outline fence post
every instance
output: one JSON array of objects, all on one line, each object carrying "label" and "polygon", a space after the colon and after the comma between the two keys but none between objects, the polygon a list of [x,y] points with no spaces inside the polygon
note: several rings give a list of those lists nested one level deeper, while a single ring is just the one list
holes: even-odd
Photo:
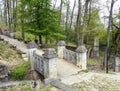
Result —
[{"label": "fence post", "polygon": [[33,54],[37,49],[38,47],[36,43],[34,42],[30,42],[27,44],[28,52],[28,58],[30,61],[31,65],[31,69],[33,72],[34,68],[34,59]]},{"label": "fence post", "polygon": [[57,43],[58,47],[58,57],[62,59],[63,59],[63,52],[65,48],[66,44],[65,41],[60,41]]},{"label": "fence post", "polygon": [[51,48],[49,48],[45,50],[43,55],[44,59],[44,77],[47,78],[57,78],[57,55],[55,51],[55,49]]},{"label": "fence post", "polygon": [[81,69],[86,70],[87,61],[86,63],[87,59],[87,48],[86,50],[85,46],[81,45],[82,46],[78,46],[77,50],[76,48],[76,55],[77,53],[76,57],[77,55],[77,60],[76,65],[80,67]]},{"label": "fence post", "polygon": [[99,57],[99,38],[97,37],[95,37],[94,42],[93,52],[92,56],[95,57]]},{"label": "fence post", "polygon": [[115,72],[119,72],[120,59],[118,56],[115,56],[114,61],[114,70]]}]

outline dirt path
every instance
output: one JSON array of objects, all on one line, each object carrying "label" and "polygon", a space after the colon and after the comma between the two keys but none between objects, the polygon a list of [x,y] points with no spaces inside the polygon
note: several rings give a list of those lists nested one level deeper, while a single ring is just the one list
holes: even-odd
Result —
[{"label": "dirt path", "polygon": [[8,43],[13,45],[17,47],[17,49],[23,52],[27,53],[28,51],[28,50],[25,43],[21,42],[16,39],[11,38],[3,35],[0,35],[0,37],[4,39],[6,41],[8,41]]}]

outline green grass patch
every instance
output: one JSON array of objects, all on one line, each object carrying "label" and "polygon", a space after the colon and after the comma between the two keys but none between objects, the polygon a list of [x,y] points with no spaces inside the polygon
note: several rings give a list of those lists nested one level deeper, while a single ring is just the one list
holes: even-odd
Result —
[{"label": "green grass patch", "polygon": [[101,64],[100,60],[94,59],[88,59],[87,61],[87,65],[100,65]]},{"label": "green grass patch", "polygon": [[25,62],[21,64],[14,67],[10,70],[10,73],[11,77],[17,80],[19,80],[23,79],[26,74],[27,70],[28,66],[29,68],[30,63],[29,62]]},{"label": "green grass patch", "polygon": [[78,72],[78,73],[82,72],[87,73],[90,71],[88,70],[81,70],[79,71]]}]

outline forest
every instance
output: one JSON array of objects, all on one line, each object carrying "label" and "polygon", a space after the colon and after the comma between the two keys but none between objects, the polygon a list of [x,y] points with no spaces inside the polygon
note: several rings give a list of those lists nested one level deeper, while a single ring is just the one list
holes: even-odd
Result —
[{"label": "forest", "polygon": [[[57,42],[59,40],[65,40],[67,44],[68,45],[77,47],[81,45],[85,45],[88,48],[93,47],[94,38],[98,36],[100,43],[100,47],[106,47],[106,52],[108,55],[118,55],[120,52],[120,8],[118,4],[117,11],[115,14],[113,9],[116,3],[120,3],[119,2],[118,0],[107,0],[106,2],[106,6],[101,6],[100,3],[102,1],[94,0],[73,0],[75,1],[69,0],[1,0],[0,19],[0,25],[2,30],[4,31],[8,31],[14,33],[14,37],[24,41],[28,41],[36,39],[39,40],[39,44],[43,46],[54,46]],[[102,13],[106,13],[101,17],[101,9],[105,9],[106,7],[107,11]]]}]

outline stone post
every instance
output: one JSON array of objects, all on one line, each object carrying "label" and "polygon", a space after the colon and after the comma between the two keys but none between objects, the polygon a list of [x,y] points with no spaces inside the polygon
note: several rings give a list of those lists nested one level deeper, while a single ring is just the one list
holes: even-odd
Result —
[{"label": "stone post", "polygon": [[77,55],[77,60],[76,65],[80,67],[81,69],[86,70],[87,61],[86,63],[87,59],[87,48],[86,50],[85,46],[82,45],[80,46],[76,49],[76,55],[77,53],[76,57]]},{"label": "stone post", "polygon": [[120,59],[118,56],[115,56],[114,61],[114,70],[115,72],[119,72]]},{"label": "stone post", "polygon": [[43,55],[44,59],[44,77],[47,78],[57,78],[57,55],[55,51],[55,49],[51,48],[47,48],[49,49],[46,49]]},{"label": "stone post", "polygon": [[31,66],[31,70],[34,71],[34,59],[33,54],[37,49],[38,47],[36,43],[34,42],[30,42],[27,44],[28,50],[28,59],[30,60]]},{"label": "stone post", "polygon": [[97,37],[95,37],[94,42],[93,55],[93,57],[99,57],[99,38]]},{"label": "stone post", "polygon": [[66,45],[65,41],[60,41],[57,43],[58,47],[58,57],[62,59],[63,59],[63,50],[64,50]]}]

